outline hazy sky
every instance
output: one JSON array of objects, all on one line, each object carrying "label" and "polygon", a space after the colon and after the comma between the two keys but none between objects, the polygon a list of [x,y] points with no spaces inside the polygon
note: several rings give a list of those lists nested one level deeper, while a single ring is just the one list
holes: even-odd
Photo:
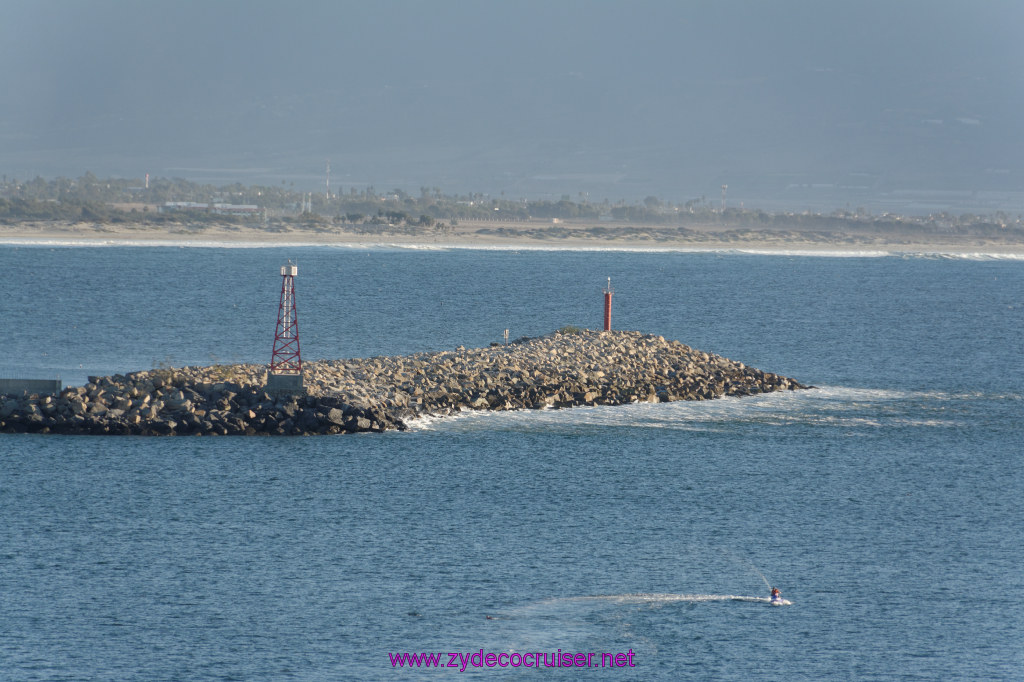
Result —
[{"label": "hazy sky", "polygon": [[445,191],[507,192],[510,196],[585,192],[614,200],[653,193],[678,201],[713,192],[727,182],[733,196],[770,199],[801,185],[836,185],[864,195],[901,189],[1024,190],[1024,3],[1017,0],[811,1],[775,0],[572,2],[558,0],[234,1],[0,0],[0,172],[17,175],[150,174],[247,183],[283,178],[314,188],[330,158],[335,184],[392,187],[440,186]]}]

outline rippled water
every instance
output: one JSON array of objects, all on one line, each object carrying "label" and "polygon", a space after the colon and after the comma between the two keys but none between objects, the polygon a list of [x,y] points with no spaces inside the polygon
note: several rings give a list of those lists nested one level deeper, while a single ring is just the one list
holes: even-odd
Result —
[{"label": "rippled water", "polygon": [[[611,671],[543,670],[555,680],[590,675],[631,679],[1018,679],[1024,675],[1022,453],[1024,271],[1020,263],[940,259],[781,257],[728,254],[346,250],[299,249],[299,310],[304,352],[313,357],[347,357],[487,344],[511,326],[513,335],[544,333],[565,324],[599,325],[603,276],[614,276],[616,325],[656,333],[818,386],[816,390],[704,402],[461,415],[417,421],[409,432],[321,438],[115,438],[0,435],[0,679],[388,679],[394,675],[388,652],[634,652],[636,667]],[[272,249],[72,248],[0,247],[3,273],[29,261],[51,275],[48,287],[6,290],[3,373],[59,366],[67,382],[75,372],[137,369],[169,355],[173,364],[228,359],[264,361],[270,350],[278,261],[297,254]],[[413,679],[509,678],[525,669],[472,667],[403,673]],[[769,606],[767,584],[779,585],[790,605]]]}]

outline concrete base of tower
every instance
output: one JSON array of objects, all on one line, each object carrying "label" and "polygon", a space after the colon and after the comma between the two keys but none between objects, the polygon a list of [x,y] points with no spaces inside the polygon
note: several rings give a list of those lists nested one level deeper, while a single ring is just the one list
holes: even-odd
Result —
[{"label": "concrete base of tower", "polygon": [[306,392],[303,381],[303,376],[301,373],[295,374],[288,374],[268,373],[265,389],[268,394],[275,395],[286,395],[291,394],[304,395]]}]

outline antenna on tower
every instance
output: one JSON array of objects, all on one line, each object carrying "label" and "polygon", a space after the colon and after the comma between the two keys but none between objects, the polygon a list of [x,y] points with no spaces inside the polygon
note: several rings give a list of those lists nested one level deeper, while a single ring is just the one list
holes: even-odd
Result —
[{"label": "antenna on tower", "polygon": [[726,209],[726,197],[728,185],[724,183],[721,187],[721,211],[724,213]]},{"label": "antenna on tower", "polygon": [[326,165],[326,197],[328,200],[331,198],[330,187],[330,161],[328,158]]}]

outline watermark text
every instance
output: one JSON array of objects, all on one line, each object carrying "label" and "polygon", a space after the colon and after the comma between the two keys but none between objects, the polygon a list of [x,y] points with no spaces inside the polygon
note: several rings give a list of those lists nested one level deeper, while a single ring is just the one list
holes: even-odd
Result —
[{"label": "watermark text", "polygon": [[563,652],[560,648],[555,652],[516,652],[486,653],[481,649],[475,652],[458,652],[388,653],[389,659],[393,668],[455,668],[464,673],[468,668],[495,667],[503,668],[510,667],[574,667],[583,668],[636,667],[633,651],[612,653],[608,652]]}]

